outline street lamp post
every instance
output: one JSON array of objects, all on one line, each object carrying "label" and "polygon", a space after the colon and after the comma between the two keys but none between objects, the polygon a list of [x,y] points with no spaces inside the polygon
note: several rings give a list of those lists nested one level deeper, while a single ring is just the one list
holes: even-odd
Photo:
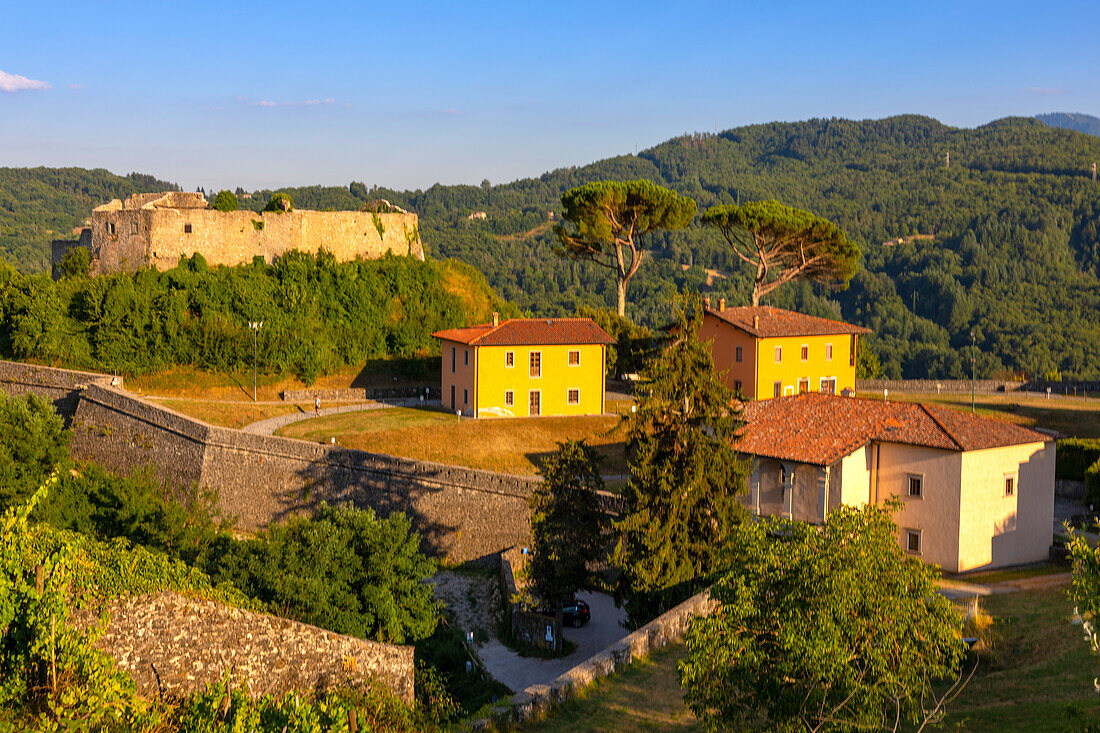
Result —
[{"label": "street lamp post", "polygon": [[970,353],[972,365],[972,415],[975,411],[975,392],[976,374],[975,333],[971,329],[970,334],[971,348]]},{"label": "street lamp post", "polygon": [[262,322],[249,322],[249,327],[254,331],[254,377],[253,400],[255,403],[257,400],[257,383],[258,361],[258,333],[264,324]]}]

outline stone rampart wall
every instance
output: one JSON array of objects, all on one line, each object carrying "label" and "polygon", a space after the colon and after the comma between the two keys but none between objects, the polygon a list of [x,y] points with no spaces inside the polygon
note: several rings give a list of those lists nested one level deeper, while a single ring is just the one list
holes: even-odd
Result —
[{"label": "stone rampart wall", "polygon": [[122,382],[121,378],[97,373],[75,371],[0,360],[0,388],[11,395],[35,394],[51,401],[67,425],[70,422],[76,410],[80,393],[83,388],[91,384],[104,385],[114,384],[121,386]]},{"label": "stone rampart wall", "polygon": [[510,546],[530,543],[528,499],[538,479],[419,461],[273,436],[262,436],[206,424],[117,390],[94,385],[86,388],[73,421],[72,452],[78,458],[95,460],[118,472],[127,473],[149,467],[175,490],[186,493],[196,486],[217,490],[222,513],[237,518],[239,529],[252,531],[294,515],[311,513],[323,501],[332,504],[346,503],[373,508],[383,517],[400,510],[410,516],[429,553],[460,561],[482,559]]},{"label": "stone rampart wall", "polygon": [[[203,690],[206,685],[223,683],[228,673],[230,683],[254,697],[298,691],[326,690],[338,686],[360,686],[370,678],[382,682],[409,704],[414,698],[414,660],[412,647],[383,644],[334,633],[316,627],[265,614],[247,611],[170,592],[117,598],[108,604],[109,622],[104,633],[94,644],[117,660],[121,669],[133,677],[140,695],[150,698],[178,699]],[[85,610],[74,615],[79,627],[95,626],[99,617]]]}]

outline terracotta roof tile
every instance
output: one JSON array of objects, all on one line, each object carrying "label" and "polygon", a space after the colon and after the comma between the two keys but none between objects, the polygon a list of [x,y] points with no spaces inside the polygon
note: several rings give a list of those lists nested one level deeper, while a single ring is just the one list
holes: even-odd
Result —
[{"label": "terracotta roof tile", "polygon": [[614,339],[592,320],[587,318],[541,318],[537,319],[511,319],[503,321],[495,328],[491,323],[440,331],[432,335],[437,338],[477,346],[614,344]]},{"label": "terracotta roof tile", "polygon": [[1002,421],[968,414],[945,407],[906,402],[895,402],[809,393],[754,402],[745,404],[745,425],[737,448],[744,453],[822,466],[829,465],[871,441],[915,445],[954,451],[965,451],[1053,440],[1048,435]]},{"label": "terracotta roof tile", "polygon": [[813,316],[769,306],[728,307],[723,310],[707,308],[708,313],[758,338],[844,334],[863,334],[870,333],[869,329],[852,324]]}]

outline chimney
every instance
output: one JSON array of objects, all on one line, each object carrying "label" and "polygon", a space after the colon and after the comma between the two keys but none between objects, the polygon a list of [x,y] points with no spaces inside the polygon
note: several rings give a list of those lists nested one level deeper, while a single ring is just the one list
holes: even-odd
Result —
[{"label": "chimney", "polygon": [[492,317],[493,315],[493,327],[498,327],[499,325],[499,313],[497,312],[493,312]]},{"label": "chimney", "polygon": [[759,329],[759,317],[758,315],[753,317],[753,325],[754,329]]},{"label": "chimney", "polygon": [[705,296],[703,299],[704,306],[707,308],[711,308],[711,300],[709,296]]},{"label": "chimney", "polygon": [[723,297],[718,300],[718,310],[720,311],[724,311],[726,306],[726,301],[724,297]]}]

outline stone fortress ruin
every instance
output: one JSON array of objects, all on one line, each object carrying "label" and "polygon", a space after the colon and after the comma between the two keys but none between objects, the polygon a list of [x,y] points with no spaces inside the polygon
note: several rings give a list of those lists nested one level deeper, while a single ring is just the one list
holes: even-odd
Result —
[{"label": "stone fortress ruin", "polygon": [[123,203],[117,199],[95,208],[86,226],[79,230],[78,240],[54,240],[50,256],[55,268],[72,248],[83,247],[91,251],[90,275],[132,272],[149,266],[164,270],[175,267],[181,258],[201,254],[211,266],[246,264],[259,255],[269,262],[291,250],[314,253],[324,248],[341,261],[379,258],[388,253],[424,258],[417,215],[388,205],[381,207],[396,213],[378,213],[367,211],[319,211],[303,210],[254,212],[245,210],[224,212],[211,208],[202,193],[165,192],[130,195]]}]

